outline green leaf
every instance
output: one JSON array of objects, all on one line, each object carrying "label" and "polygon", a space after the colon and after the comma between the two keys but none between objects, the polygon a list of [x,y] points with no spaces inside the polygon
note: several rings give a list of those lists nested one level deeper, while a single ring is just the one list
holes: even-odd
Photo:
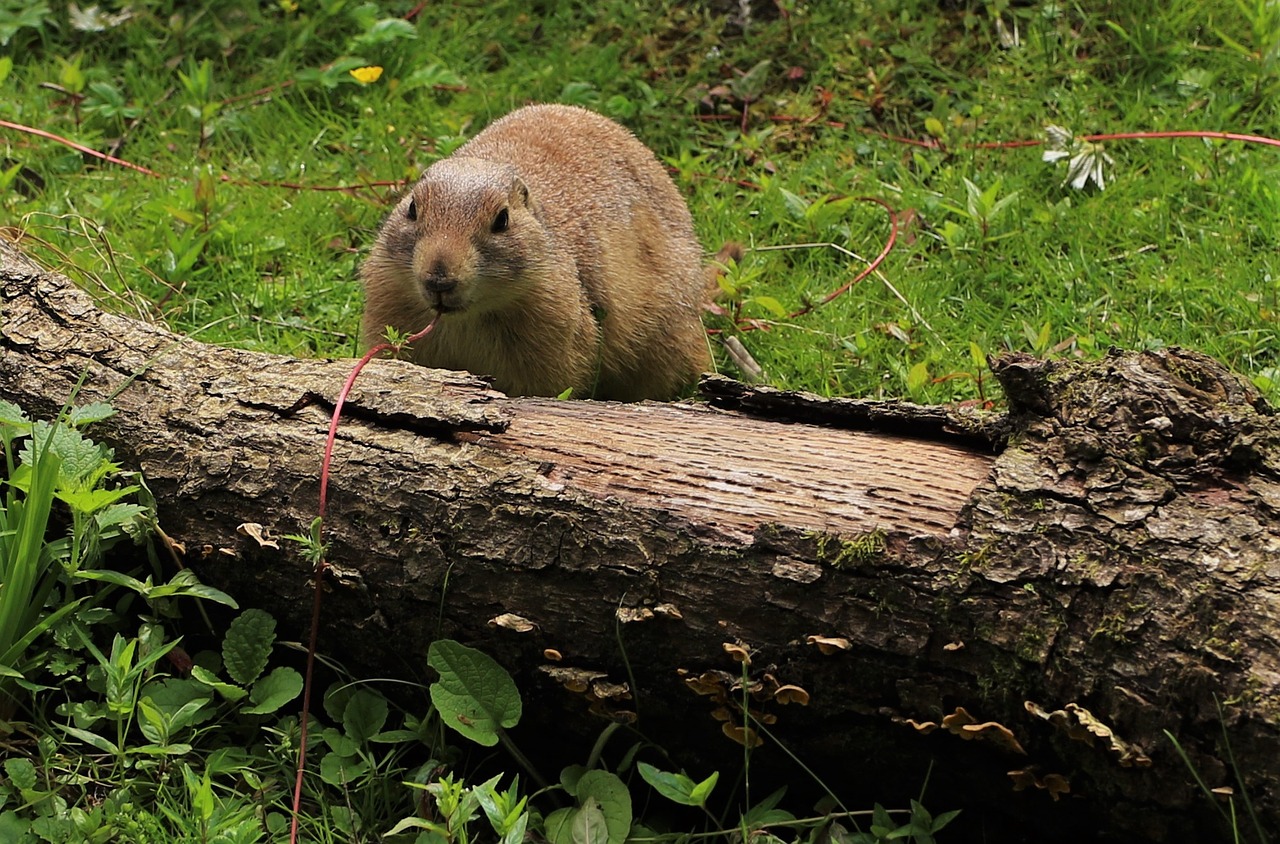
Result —
[{"label": "green leaf", "polygon": [[642,778],[663,796],[672,801],[684,805],[697,806],[701,803],[693,798],[693,793],[696,784],[688,777],[682,774],[666,772],[641,761],[637,766],[637,770]]},{"label": "green leaf", "polygon": [[35,788],[37,781],[37,776],[34,764],[28,758],[8,758],[3,763],[6,775],[14,786],[22,790],[29,790]]},{"label": "green leaf", "polygon": [[914,393],[928,384],[930,380],[930,376],[928,365],[924,362],[918,362],[910,368],[907,375],[906,384],[908,391]]},{"label": "green leaf", "polygon": [[788,313],[786,309],[776,298],[769,296],[753,296],[750,300],[768,310],[775,318],[785,318]]},{"label": "green leaf", "polygon": [[198,665],[192,668],[192,678],[210,687],[218,694],[225,699],[234,702],[242,699],[248,695],[248,691],[242,687],[224,682],[211,672]]},{"label": "green leaf", "polygon": [[357,742],[364,743],[383,729],[388,717],[388,703],[382,695],[361,688],[350,698],[343,712],[343,728],[347,735]]},{"label": "green leaf", "polygon": [[32,824],[29,820],[21,818],[14,812],[9,809],[0,814],[0,841],[24,842],[30,840],[26,837]]},{"label": "green leaf", "polygon": [[332,752],[342,756],[355,756],[361,747],[356,741],[334,727],[326,727],[321,734],[322,739]]},{"label": "green leaf", "polygon": [[571,833],[573,844],[609,844],[610,838],[606,818],[598,802],[593,798],[589,798],[577,810],[572,818]]},{"label": "green leaf", "polygon": [[783,196],[785,204],[790,214],[797,219],[804,219],[805,215],[810,203],[794,193],[783,188],[778,188]]},{"label": "green leaf", "polygon": [[255,682],[249,694],[249,698],[254,705],[240,709],[243,714],[257,715],[274,713],[286,704],[297,698],[303,688],[303,678],[296,670],[286,667],[279,667]]},{"label": "green leaf", "polygon": [[87,514],[94,513],[139,490],[139,486],[131,486],[118,489],[62,489],[55,496],[74,510]]},{"label": "green leaf", "polygon": [[451,640],[437,640],[431,644],[427,663],[440,674],[440,679],[430,686],[430,695],[443,723],[480,745],[493,746],[498,742],[497,729],[514,727],[521,717],[522,706],[517,687],[507,671],[489,656]]},{"label": "green leaf", "polygon": [[[584,810],[593,803],[597,804],[607,828],[607,844],[621,844],[626,838],[631,826],[632,818],[632,806],[630,793],[624,782],[616,775],[610,772],[601,770],[590,770],[579,779],[576,794]],[[578,837],[575,823],[575,840]],[[590,844],[596,844],[593,838]]]},{"label": "green leaf", "polygon": [[695,785],[690,796],[696,801],[695,805],[704,806],[707,800],[718,781],[718,771],[712,773],[710,776]]},{"label": "green leaf", "polygon": [[360,758],[343,756],[336,753],[328,753],[322,758],[320,769],[322,780],[331,785],[339,787],[357,782],[369,769],[369,763]]},{"label": "green leaf", "polygon": [[97,402],[71,409],[68,421],[71,425],[77,427],[82,427],[108,418],[116,413],[109,403]]},{"label": "green leaf", "polygon": [[566,807],[554,811],[544,820],[544,834],[550,844],[574,844],[573,827],[577,812],[576,808]]},{"label": "green leaf", "polygon": [[[26,427],[31,425],[31,421],[17,405],[7,400],[0,399],[0,424],[18,427]],[[6,59],[11,58],[6,56]]]},{"label": "green leaf", "polygon": [[979,345],[971,341],[969,347],[971,358],[975,366],[980,371],[986,367],[986,357]]},{"label": "green leaf", "polygon": [[223,655],[224,665],[231,679],[244,686],[250,685],[260,676],[265,667],[274,643],[276,622],[270,614],[258,609],[248,609],[235,619],[228,628],[223,645]]},{"label": "green leaf", "polygon": [[[132,521],[146,512],[147,508],[137,504],[112,504],[95,513],[94,518],[100,530],[119,525]],[[139,488],[134,486],[133,491]]]},{"label": "green leaf", "polygon": [[120,750],[114,743],[99,735],[86,730],[59,724],[58,728],[75,738],[79,739],[89,745],[114,756],[120,754]]}]

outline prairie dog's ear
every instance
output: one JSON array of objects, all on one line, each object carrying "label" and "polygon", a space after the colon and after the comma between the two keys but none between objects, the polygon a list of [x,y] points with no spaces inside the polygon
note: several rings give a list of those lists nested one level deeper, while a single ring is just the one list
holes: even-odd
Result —
[{"label": "prairie dog's ear", "polygon": [[533,208],[533,202],[528,188],[524,181],[517,175],[512,177],[512,182],[510,194],[510,201],[514,204],[522,205],[526,207]]}]

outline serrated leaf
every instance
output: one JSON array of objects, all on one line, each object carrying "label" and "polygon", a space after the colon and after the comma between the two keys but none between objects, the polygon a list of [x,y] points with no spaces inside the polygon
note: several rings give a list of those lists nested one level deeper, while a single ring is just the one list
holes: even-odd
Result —
[{"label": "serrated leaf", "polygon": [[632,806],[630,793],[625,784],[618,776],[608,771],[590,770],[579,779],[576,792],[579,801],[584,809],[593,801],[597,803],[607,828],[607,844],[621,844],[626,838],[631,826],[632,818]]},{"label": "serrated leaf", "polygon": [[0,399],[0,424],[9,425],[17,427],[25,427],[30,425],[31,421],[25,414],[20,407],[13,403],[6,400]]},{"label": "serrated leaf", "polygon": [[265,667],[274,643],[276,623],[273,617],[264,611],[250,608],[241,613],[229,626],[223,644],[223,654],[224,666],[231,679],[244,686],[252,684],[261,674]]},{"label": "serrated leaf", "polygon": [[437,640],[431,644],[427,663],[440,674],[440,679],[430,686],[430,695],[443,723],[469,739],[485,746],[493,746],[498,742],[497,729],[514,727],[521,717],[522,705],[517,687],[507,671],[489,656],[451,640]]},{"label": "serrated leaf", "polygon": [[109,404],[102,402],[96,402],[72,409],[69,415],[69,422],[72,426],[81,427],[109,418],[117,412]]},{"label": "serrated leaf", "polygon": [[121,499],[138,491],[139,486],[131,486],[118,489],[63,489],[55,493],[56,497],[61,500],[74,510],[86,514],[94,513],[115,503]]},{"label": "serrated leaf", "polygon": [[388,705],[386,699],[380,695],[365,689],[359,689],[349,700],[343,712],[343,728],[348,736],[357,742],[365,743],[385,726],[388,716]]},{"label": "serrated leaf", "polygon": [[286,704],[297,698],[303,687],[303,678],[296,670],[286,667],[278,667],[269,674],[255,682],[249,694],[249,699],[254,705],[240,709],[243,714],[257,715],[274,713]]},{"label": "serrated leaf", "polygon": [[22,790],[34,789],[37,783],[37,776],[35,766],[28,758],[9,758],[4,761],[5,774],[13,785]]},{"label": "serrated leaf", "polygon": [[[132,521],[143,514],[147,508],[137,504],[112,504],[95,513],[94,517],[99,529],[115,526]],[[136,491],[138,487],[131,488]]]}]

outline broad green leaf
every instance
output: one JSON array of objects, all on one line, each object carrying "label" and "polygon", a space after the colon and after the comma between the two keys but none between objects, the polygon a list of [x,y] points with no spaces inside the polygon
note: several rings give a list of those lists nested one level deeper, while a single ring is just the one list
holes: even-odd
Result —
[{"label": "broad green leaf", "polygon": [[[597,803],[607,828],[607,836],[608,844],[621,844],[626,838],[631,826],[632,818],[632,806],[630,793],[624,782],[616,775],[610,772],[599,770],[592,770],[582,775],[578,782],[576,793],[580,803],[584,809],[593,802]],[[592,839],[591,844],[597,843]]]},{"label": "broad green leaf", "polygon": [[336,753],[328,753],[322,758],[320,767],[321,777],[328,784],[338,786],[350,785],[358,781],[369,769],[369,763],[360,758],[342,756]]},{"label": "broad green leaf", "polygon": [[353,739],[334,727],[326,727],[321,734],[322,739],[332,752],[342,756],[355,756],[359,750],[359,744]]},{"label": "broad green leaf", "polygon": [[388,717],[388,705],[386,699],[380,695],[365,689],[359,689],[349,700],[343,712],[343,728],[347,735],[357,742],[364,743],[383,729]]},{"label": "broad green leaf", "polygon": [[69,423],[76,427],[82,427],[106,419],[115,414],[115,410],[108,403],[96,402],[79,407],[73,408],[69,416]]},{"label": "broad green leaf", "polygon": [[31,425],[31,421],[25,414],[20,407],[13,403],[6,400],[0,399],[0,424],[22,428]]},{"label": "broad green leaf", "polygon": [[599,803],[593,798],[588,798],[574,814],[571,827],[572,841],[576,844],[611,844],[612,840],[606,817]]},{"label": "broad green leaf", "polygon": [[[137,504],[111,504],[95,514],[95,519],[100,530],[129,522],[146,512],[147,508]],[[137,487],[131,488],[136,491]]]},{"label": "broad green leaf", "polygon": [[443,723],[475,742],[485,746],[493,746],[498,742],[497,729],[513,727],[520,719],[522,706],[517,687],[507,671],[489,656],[451,640],[437,640],[430,645],[428,664],[440,674],[440,679],[430,686],[430,695]]},{"label": "broad green leaf", "polygon": [[297,698],[303,688],[303,678],[295,669],[287,667],[278,667],[269,674],[255,682],[249,694],[249,699],[254,705],[240,709],[243,714],[257,715],[274,713],[286,704]]},{"label": "broad green leaf", "polygon": [[701,804],[692,797],[695,784],[690,778],[682,774],[662,771],[653,766],[640,761],[637,766],[637,770],[642,778],[663,796],[672,801],[680,804],[694,806]]},{"label": "broad green leaf", "polygon": [[247,686],[254,682],[264,670],[274,642],[276,623],[273,617],[264,611],[250,608],[241,613],[230,625],[224,639],[223,648],[224,665],[229,676],[237,683]]},{"label": "broad green leaf", "polygon": [[544,832],[549,844],[574,844],[573,827],[577,809],[565,807],[554,811],[544,820]]},{"label": "broad green leaf", "polygon": [[7,758],[3,764],[6,775],[13,785],[22,790],[27,790],[35,788],[37,781],[37,776],[34,764],[28,758]]}]

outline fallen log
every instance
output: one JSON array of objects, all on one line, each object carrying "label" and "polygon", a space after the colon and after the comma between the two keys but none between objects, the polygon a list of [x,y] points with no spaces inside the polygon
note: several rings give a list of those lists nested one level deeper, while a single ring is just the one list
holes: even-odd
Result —
[{"label": "fallen log", "polygon": [[[713,716],[748,695],[765,726],[753,758],[752,779],[803,780],[779,744],[825,776],[846,801],[904,803],[933,761],[930,807],[963,809],[971,831],[1070,842],[1109,833],[1154,841],[1206,841],[1222,832],[1173,741],[1211,787],[1244,788],[1267,827],[1280,827],[1280,428],[1260,395],[1207,357],[1171,348],[1077,363],[1010,356],[993,363],[1011,410],[994,421],[896,404],[825,400],[708,379],[709,404],[634,405],[505,398],[476,378],[385,361],[370,365],[356,386],[338,436],[326,529],[336,573],[328,581],[320,648],[366,672],[426,680],[425,652],[433,636],[445,635],[486,650],[513,672],[526,692],[526,739],[590,741],[607,717],[635,724],[696,773],[742,758]],[[290,544],[258,541],[242,524],[263,524],[270,535],[303,532],[315,513],[320,459],[330,411],[352,362],[299,360],[213,347],[98,309],[85,294],[0,240],[0,395],[46,417],[57,412],[86,371],[80,401],[110,399],[119,412],[92,432],[149,479],[164,524],[203,579],[273,613],[293,636],[304,640],[311,600],[309,567]]]}]

